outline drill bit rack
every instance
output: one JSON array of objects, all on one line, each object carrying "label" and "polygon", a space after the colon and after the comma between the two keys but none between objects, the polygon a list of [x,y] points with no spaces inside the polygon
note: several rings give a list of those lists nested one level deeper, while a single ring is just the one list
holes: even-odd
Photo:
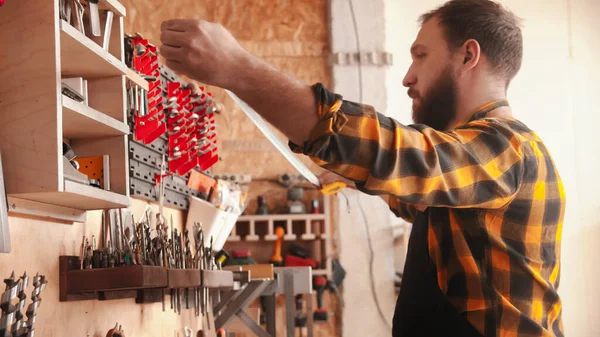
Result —
[{"label": "drill bit rack", "polygon": [[[138,290],[153,289],[157,290],[166,289],[187,289],[203,287],[211,289],[225,289],[234,287],[233,272],[224,270],[205,270],[201,273],[199,269],[180,269],[141,265],[111,268],[87,269],[81,270],[79,256],[60,256],[59,262],[60,270],[60,302],[80,300],[99,299],[135,298],[138,294],[131,290]],[[122,292],[126,296],[116,296],[113,292]]]}]

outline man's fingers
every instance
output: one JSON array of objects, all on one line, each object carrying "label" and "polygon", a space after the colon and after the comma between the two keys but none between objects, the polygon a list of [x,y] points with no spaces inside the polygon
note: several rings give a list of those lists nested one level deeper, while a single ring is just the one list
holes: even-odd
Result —
[{"label": "man's fingers", "polygon": [[174,19],[172,20],[168,20],[161,23],[161,31],[168,31],[185,32],[190,27],[195,26],[198,24],[198,20],[194,19]]},{"label": "man's fingers", "polygon": [[183,73],[183,69],[182,65],[183,64],[178,61],[174,60],[166,60],[166,61],[165,65],[170,69],[179,74],[181,74]]},{"label": "man's fingers", "polygon": [[168,31],[162,31],[160,38],[161,44],[166,45],[174,47],[180,47],[184,45],[186,40],[189,39],[185,33],[167,30]]},{"label": "man's fingers", "polygon": [[167,60],[177,61],[179,62],[182,58],[182,52],[181,48],[174,47],[167,45],[162,45],[159,50],[160,54]]}]

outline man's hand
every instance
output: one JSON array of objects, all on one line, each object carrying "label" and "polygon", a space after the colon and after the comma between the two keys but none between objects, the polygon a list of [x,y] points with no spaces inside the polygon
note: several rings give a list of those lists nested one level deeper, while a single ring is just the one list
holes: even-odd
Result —
[{"label": "man's hand", "polygon": [[163,22],[161,26],[161,41],[160,54],[165,57],[167,66],[174,71],[206,84],[229,89],[236,79],[236,75],[243,70],[244,66],[253,56],[243,48],[231,34],[221,24],[194,19],[177,19]]},{"label": "man's hand", "polygon": [[201,20],[177,19],[163,22],[161,26],[161,43],[160,52],[166,59],[166,66],[176,72],[187,76],[200,82],[230,90],[251,106],[264,118],[281,131],[291,140],[297,144],[303,144],[308,138],[310,131],[317,123],[319,119],[315,98],[311,87],[287,75],[266,62],[246,51],[222,25]]},{"label": "man's hand", "polygon": [[324,185],[329,184],[335,182],[343,182],[346,186],[348,188],[356,189],[356,187],[355,183],[333,172],[329,171],[324,171],[323,173],[319,174],[318,178],[321,185]]}]

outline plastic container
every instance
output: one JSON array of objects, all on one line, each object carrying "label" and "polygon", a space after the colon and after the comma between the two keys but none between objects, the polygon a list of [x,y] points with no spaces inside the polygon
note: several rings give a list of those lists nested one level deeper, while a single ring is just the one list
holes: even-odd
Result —
[{"label": "plastic container", "polygon": [[201,223],[204,234],[204,246],[209,248],[211,236],[213,239],[213,251],[218,251],[222,249],[227,239],[231,233],[235,225],[240,214],[236,214],[219,210],[212,204],[204,200],[191,196],[190,197],[190,205],[187,218],[186,228],[192,229],[194,223]]}]

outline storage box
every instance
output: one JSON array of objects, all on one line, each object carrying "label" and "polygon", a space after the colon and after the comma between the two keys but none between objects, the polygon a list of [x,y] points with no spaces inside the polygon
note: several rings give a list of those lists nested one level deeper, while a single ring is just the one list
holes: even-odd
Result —
[{"label": "storage box", "polygon": [[191,233],[194,223],[201,223],[204,234],[204,241],[205,247],[210,247],[211,236],[213,239],[213,251],[217,251],[221,250],[234,227],[240,214],[236,214],[219,210],[212,204],[204,200],[191,196],[187,219],[186,226]]}]

